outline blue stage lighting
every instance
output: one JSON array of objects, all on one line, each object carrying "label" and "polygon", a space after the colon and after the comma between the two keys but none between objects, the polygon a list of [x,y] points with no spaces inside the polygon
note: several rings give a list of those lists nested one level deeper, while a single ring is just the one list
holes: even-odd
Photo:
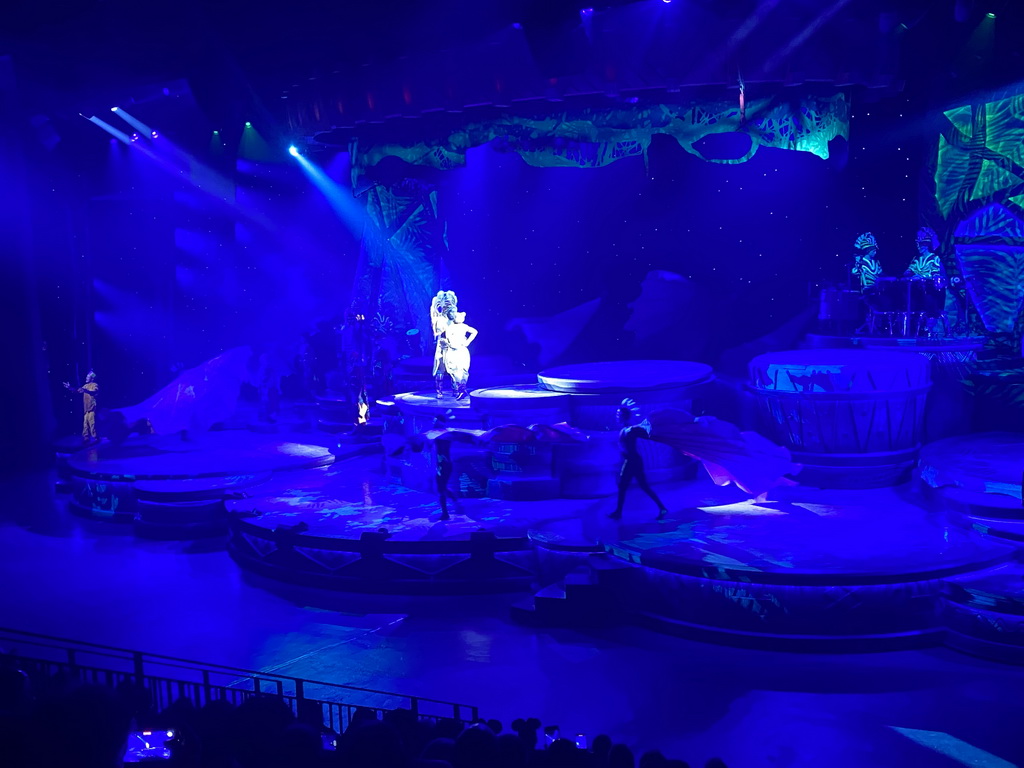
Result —
[{"label": "blue stage lighting", "polygon": [[119,108],[116,106],[110,108],[112,112],[117,112]]},{"label": "blue stage lighting", "polygon": [[299,150],[293,145],[288,148],[289,155],[290,154],[293,156],[298,157],[299,155]]},{"label": "blue stage lighting", "polygon": [[130,135],[130,139],[133,143],[134,142],[138,141],[140,139],[140,135],[136,132],[134,132]]},{"label": "blue stage lighting", "polygon": [[995,19],[996,17],[995,13],[989,12],[985,16],[989,19]]},{"label": "blue stage lighting", "polygon": [[582,8],[579,14],[583,17],[588,17],[594,14],[594,8]]},{"label": "blue stage lighting", "polygon": [[251,127],[252,125],[252,123],[248,121],[245,122],[245,127]]},{"label": "blue stage lighting", "polygon": [[159,135],[158,134],[155,130],[151,132],[151,138],[155,139],[158,138]]},{"label": "blue stage lighting", "polygon": [[666,4],[669,4],[673,1],[671,0],[662,0],[662,2]]}]

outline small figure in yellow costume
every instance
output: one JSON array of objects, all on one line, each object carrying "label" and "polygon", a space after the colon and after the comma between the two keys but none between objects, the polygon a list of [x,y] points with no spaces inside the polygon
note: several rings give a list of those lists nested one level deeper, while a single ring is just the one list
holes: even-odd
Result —
[{"label": "small figure in yellow costume", "polygon": [[96,427],[96,415],[99,386],[96,380],[96,373],[91,371],[87,374],[85,384],[73,390],[69,382],[64,382],[64,387],[69,390],[83,395],[84,416],[82,433],[83,443],[99,442]]}]

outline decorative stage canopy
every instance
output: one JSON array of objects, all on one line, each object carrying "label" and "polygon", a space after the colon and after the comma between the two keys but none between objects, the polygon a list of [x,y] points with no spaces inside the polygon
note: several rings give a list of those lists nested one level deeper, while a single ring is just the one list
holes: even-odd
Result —
[{"label": "decorative stage canopy", "polygon": [[[438,129],[408,140],[367,138],[354,141],[350,150],[354,177],[390,156],[411,164],[447,169],[464,165],[468,149],[497,140],[532,166],[600,167],[625,157],[644,156],[654,135],[661,134],[673,137],[683,149],[712,162],[732,164],[748,161],[761,146],[806,151],[827,159],[829,141],[837,137],[848,138],[849,104],[843,92],[829,96],[801,96],[755,99],[742,106],[739,102],[720,100],[683,103],[634,104],[544,110],[537,108],[505,112],[496,117]],[[696,145],[703,139],[732,135],[717,147],[702,149]]]}]

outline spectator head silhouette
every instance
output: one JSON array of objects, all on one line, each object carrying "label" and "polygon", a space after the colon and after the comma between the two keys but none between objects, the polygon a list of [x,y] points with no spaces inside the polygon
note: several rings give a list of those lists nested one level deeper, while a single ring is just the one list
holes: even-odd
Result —
[{"label": "spectator head silhouette", "polygon": [[609,752],[609,757],[608,764],[609,768],[635,768],[635,763],[633,754],[629,748],[622,744],[614,744]]}]

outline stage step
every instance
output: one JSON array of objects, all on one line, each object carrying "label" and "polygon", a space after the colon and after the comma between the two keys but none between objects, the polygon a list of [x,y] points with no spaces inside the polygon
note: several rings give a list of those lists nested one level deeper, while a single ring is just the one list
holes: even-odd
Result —
[{"label": "stage step", "polygon": [[534,626],[561,626],[568,627],[591,626],[603,626],[618,622],[621,617],[620,587],[624,584],[623,578],[634,571],[634,567],[603,554],[594,554],[587,559],[587,563],[566,574],[562,581],[546,586],[538,591],[532,599],[513,605],[510,616],[517,622]]},{"label": "stage step", "polygon": [[944,580],[940,607],[941,621],[947,629],[946,641],[949,646],[970,654],[1009,663],[1024,664],[1024,564],[1011,563],[978,573]]},{"label": "stage step", "polygon": [[971,515],[966,515],[963,519],[972,529],[982,534],[996,537],[1014,542],[1024,542],[1024,520],[1011,520]]}]

